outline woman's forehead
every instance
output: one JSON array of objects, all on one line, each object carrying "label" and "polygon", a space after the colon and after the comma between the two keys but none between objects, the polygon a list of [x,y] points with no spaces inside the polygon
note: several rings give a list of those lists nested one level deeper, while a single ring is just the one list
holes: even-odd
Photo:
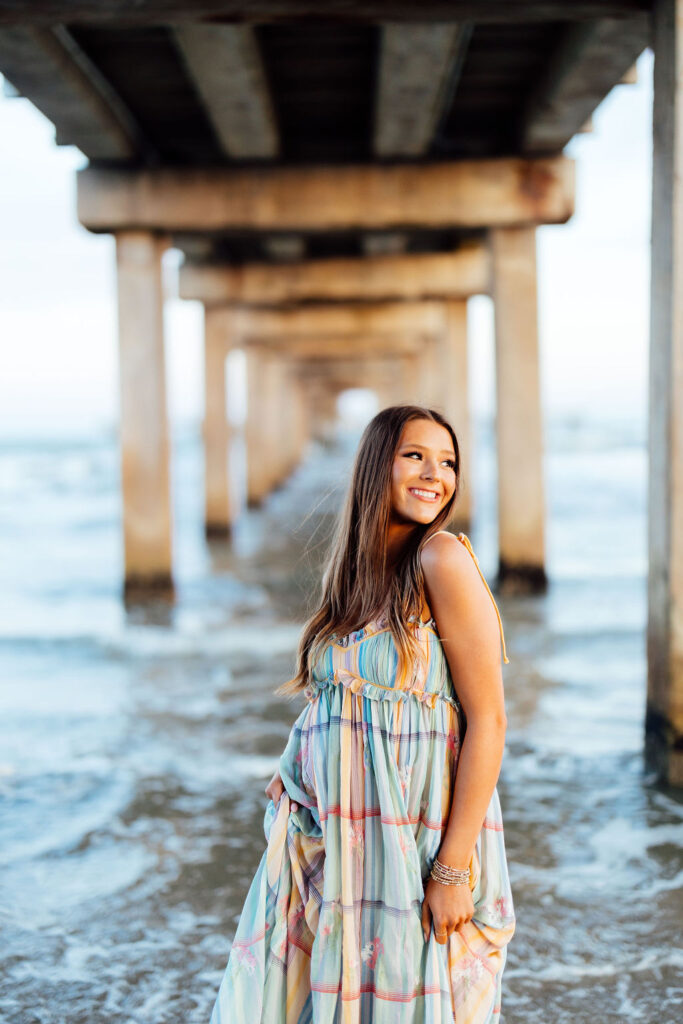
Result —
[{"label": "woman's forehead", "polygon": [[415,443],[425,447],[433,447],[453,451],[453,444],[451,436],[448,430],[440,424],[429,420],[414,420],[407,423],[402,430],[400,444]]}]

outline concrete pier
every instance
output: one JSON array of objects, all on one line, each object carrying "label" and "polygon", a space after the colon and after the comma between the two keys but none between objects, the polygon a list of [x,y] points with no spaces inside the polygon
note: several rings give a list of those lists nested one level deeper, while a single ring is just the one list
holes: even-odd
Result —
[{"label": "concrete pier", "polygon": [[653,176],[649,436],[650,443],[648,523],[649,574],[648,581],[648,681],[646,721],[646,758],[662,780],[683,787],[683,183],[683,0],[660,0],[654,6],[654,151]]},{"label": "concrete pier", "polygon": [[264,346],[252,344],[246,350],[247,384],[247,416],[245,433],[247,472],[247,504],[252,507],[259,504],[268,493],[269,485],[269,467],[266,461],[268,457],[265,425],[267,420],[263,382],[266,374],[267,352]]},{"label": "concrete pier", "polygon": [[438,361],[441,385],[440,406],[456,432],[461,456],[461,488],[457,506],[457,528],[466,532],[470,531],[473,513],[472,486],[475,469],[472,459],[472,437],[468,379],[468,338],[467,301],[453,299],[444,303],[445,319],[445,329],[438,337],[439,350]]},{"label": "concrete pier", "polygon": [[472,241],[453,252],[383,255],[302,261],[277,265],[266,263],[249,263],[239,267],[217,264],[186,264],[180,271],[179,293],[182,298],[214,304],[237,304],[259,306],[275,306],[303,302],[414,301],[445,298],[459,299],[488,292],[490,280],[489,255],[485,243]]},{"label": "concrete pier", "polygon": [[205,398],[203,428],[205,503],[205,531],[207,537],[228,537],[237,513],[235,497],[231,492],[229,463],[231,432],[226,410],[226,360],[231,343],[235,344],[236,338],[230,332],[230,315],[226,311],[210,307],[204,307],[204,392]]},{"label": "concrete pier", "polygon": [[[248,375],[248,502],[259,503],[296,465],[309,437],[329,437],[339,393],[346,387],[374,386],[382,401],[422,401],[441,407],[457,429],[462,455],[461,526],[474,523],[467,361],[466,299],[475,294],[493,294],[496,317],[496,394],[500,587],[516,592],[545,589],[545,507],[534,230],[569,220],[574,209],[574,165],[564,150],[614,86],[624,81],[655,30],[656,61],[650,410],[650,522],[648,756],[663,778],[683,783],[683,526],[681,367],[683,360],[681,177],[681,0],[552,0],[503,4],[494,0],[426,0],[417,8],[391,0],[376,6],[335,0],[325,7],[327,24],[306,0],[263,0],[256,13],[248,4],[175,0],[109,3],[42,0],[24,5],[0,0],[0,72],[55,125],[57,144],[78,146],[90,163],[78,175],[78,217],[85,228],[117,237],[121,394],[122,527],[126,594],[170,589],[173,569],[160,260],[164,243],[182,249],[181,295],[206,303],[204,454],[206,535],[226,536],[238,512],[230,486],[230,434],[225,406],[225,356],[234,338],[246,352]],[[227,341],[223,315],[233,316]]]},{"label": "concrete pier", "polygon": [[545,589],[547,582],[545,567],[545,504],[543,474],[543,443],[539,361],[535,232],[532,228],[507,228],[493,230],[490,235],[495,318],[496,386],[496,424],[498,467],[498,485],[499,585],[508,592]]},{"label": "concrete pier", "polygon": [[124,591],[128,597],[143,592],[172,592],[172,520],[169,475],[169,447],[165,368],[161,258],[167,242],[146,231],[123,231],[116,234],[120,391],[120,429],[124,556]]}]

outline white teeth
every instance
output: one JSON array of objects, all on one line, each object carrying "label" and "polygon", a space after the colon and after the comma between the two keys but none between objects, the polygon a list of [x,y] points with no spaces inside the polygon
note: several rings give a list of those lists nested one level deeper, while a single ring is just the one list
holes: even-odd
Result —
[{"label": "white teeth", "polygon": [[415,488],[411,488],[410,492],[418,496],[426,498],[430,500],[436,500],[438,496],[435,492],[427,491]]}]

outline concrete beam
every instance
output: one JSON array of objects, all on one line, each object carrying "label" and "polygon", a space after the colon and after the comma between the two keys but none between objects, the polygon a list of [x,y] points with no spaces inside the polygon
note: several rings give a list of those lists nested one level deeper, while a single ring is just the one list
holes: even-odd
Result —
[{"label": "concrete beam", "polygon": [[360,365],[358,358],[348,350],[325,361],[314,361],[292,357],[291,351],[287,353],[288,360],[296,369],[297,374],[303,379],[332,379],[344,388],[370,386],[366,381],[366,376],[370,375],[373,379],[381,374],[386,375],[387,380],[395,380],[396,355],[391,353],[378,353],[367,356]]},{"label": "concrete beam", "polygon": [[526,109],[521,127],[521,151],[529,155],[556,152],[562,149],[590,118],[591,114],[611,89],[621,81],[650,41],[649,15],[643,11],[628,18],[601,18],[594,22],[569,26],[558,49],[551,57],[546,74],[539,81]]},{"label": "concrete beam", "polygon": [[400,401],[403,396],[397,395],[397,373],[401,358],[393,355],[367,357],[361,362],[356,358],[340,358],[323,363],[306,360],[289,360],[295,379],[309,383],[318,381],[322,383],[329,381],[341,391],[353,388],[369,388],[377,393],[381,407]]},{"label": "concrete beam", "polygon": [[283,343],[289,338],[294,339],[312,338],[322,346],[322,339],[354,336],[361,337],[388,335],[393,337],[402,336],[432,335],[444,329],[445,322],[443,304],[436,302],[397,302],[345,306],[315,305],[283,310],[242,310],[235,312],[236,329],[243,342],[266,342],[270,339]]},{"label": "concrete beam", "polygon": [[379,157],[418,156],[427,153],[444,109],[452,97],[455,80],[464,59],[471,34],[471,26],[451,23],[411,24],[390,23],[382,26],[374,134],[374,151]]},{"label": "concrete beam", "polygon": [[56,138],[57,145],[75,145],[91,159],[117,161],[134,159],[142,155],[151,157],[151,149],[130,112],[99,70],[79,47],[64,25],[36,28],[20,25],[12,28],[0,28],[0,70],[20,93],[36,105],[45,116],[59,126]]},{"label": "concrete beam", "polygon": [[385,232],[368,232],[363,235],[361,244],[363,253],[368,256],[382,256],[402,254],[407,250],[408,238],[405,232],[397,231]]},{"label": "concrete beam", "polygon": [[182,298],[212,304],[276,305],[305,301],[364,301],[437,299],[444,298],[459,299],[488,292],[490,280],[490,262],[488,250],[484,244],[475,243],[451,253],[402,255],[303,261],[287,265],[249,264],[239,267],[185,264],[179,272],[179,293]]},{"label": "concrete beam", "polygon": [[630,69],[623,75],[618,84],[621,85],[633,85],[638,84],[638,68],[635,62]]},{"label": "concrete beam", "polygon": [[278,132],[265,73],[256,39],[250,26],[195,23],[176,27],[175,39],[189,73],[202,99],[206,112],[224,151],[229,157],[263,159],[276,157],[279,152]]},{"label": "concrete beam", "polygon": [[247,170],[224,168],[133,171],[89,168],[78,172],[78,217],[88,230],[108,232],[134,227],[173,232],[248,230],[259,231],[302,231],[429,227],[475,227],[565,222],[574,210],[574,162],[561,157],[532,161],[513,158],[419,165],[259,168]]},{"label": "concrete beam", "polygon": [[[67,20],[73,23],[152,25],[217,19],[250,23],[305,17],[321,18],[320,0],[31,0],[30,4],[17,0],[0,0],[0,24],[47,24]],[[481,23],[509,22],[516,23],[556,20],[586,20],[609,15],[617,17],[645,8],[643,0],[512,0],[422,0],[418,5],[412,0],[325,0],[325,17],[374,23],[381,21],[423,22],[471,19]]]},{"label": "concrete beam", "polygon": [[266,344],[258,346],[277,350],[283,357],[307,360],[319,366],[324,366],[341,358],[353,356],[358,363],[364,363],[367,358],[390,357],[416,353],[429,335],[394,334],[364,335],[349,334],[332,336],[322,335],[307,337],[293,337],[289,335],[279,338],[273,336]]}]

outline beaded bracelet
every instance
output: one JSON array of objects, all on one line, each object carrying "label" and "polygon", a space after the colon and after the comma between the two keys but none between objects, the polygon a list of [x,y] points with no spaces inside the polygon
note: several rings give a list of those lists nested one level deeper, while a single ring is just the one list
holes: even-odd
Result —
[{"label": "beaded bracelet", "polygon": [[470,874],[470,869],[457,869],[444,864],[435,857],[430,873],[430,877],[443,884],[465,885],[469,884]]}]

